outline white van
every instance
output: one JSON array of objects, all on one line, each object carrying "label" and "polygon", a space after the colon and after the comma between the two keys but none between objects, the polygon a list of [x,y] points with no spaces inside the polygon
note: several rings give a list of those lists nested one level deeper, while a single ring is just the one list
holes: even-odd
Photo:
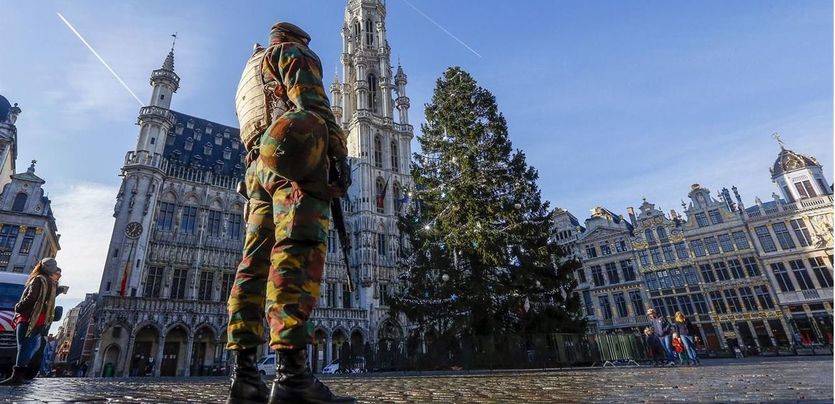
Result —
[{"label": "white van", "polygon": [[262,377],[274,377],[276,369],[275,357],[275,353],[270,353],[265,356],[258,361],[257,366],[258,370]]},{"label": "white van", "polygon": [[[17,347],[13,321],[14,315],[14,307],[20,299],[25,288],[28,274],[0,272],[0,375],[8,375],[13,366],[17,355]],[[31,365],[26,377],[30,379],[35,377],[40,367],[44,344],[42,344],[32,361],[36,366]],[[63,309],[60,305],[55,307],[53,321],[58,321],[62,318]]]},{"label": "white van", "polygon": [[17,348],[13,320],[15,314],[14,307],[21,297],[24,290],[28,275],[19,273],[0,272],[0,374],[7,374],[10,370],[14,363],[17,352]]}]

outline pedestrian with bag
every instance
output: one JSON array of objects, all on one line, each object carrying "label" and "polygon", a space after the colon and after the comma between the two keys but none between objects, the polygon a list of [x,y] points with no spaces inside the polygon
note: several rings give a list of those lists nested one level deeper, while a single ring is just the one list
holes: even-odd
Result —
[{"label": "pedestrian with bag", "polygon": [[674,318],[673,327],[680,337],[684,346],[685,352],[689,359],[690,365],[700,365],[701,363],[695,348],[695,336],[698,335],[697,331],[693,325],[681,311],[676,311]]},{"label": "pedestrian with bag", "polygon": [[[13,386],[23,384],[32,360],[44,342],[44,335],[48,330],[53,320],[55,308],[55,299],[57,294],[66,293],[66,286],[59,286],[58,283],[62,273],[54,258],[44,258],[34,266],[27,281],[22,295],[19,301],[15,306],[15,315],[14,319],[17,348],[16,361],[10,377],[0,382],[1,386]],[[35,364],[38,368],[41,364]]]}]

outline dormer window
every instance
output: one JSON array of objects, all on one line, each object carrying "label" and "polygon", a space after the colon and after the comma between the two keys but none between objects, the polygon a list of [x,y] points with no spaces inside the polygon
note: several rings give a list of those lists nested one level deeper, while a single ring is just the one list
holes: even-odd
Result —
[{"label": "dormer window", "polygon": [[223,138],[221,134],[217,134],[215,137],[215,144],[217,145],[221,145],[223,140]]},{"label": "dormer window", "polygon": [[230,133],[228,129],[224,131],[223,136],[225,139],[229,139],[230,137]]},{"label": "dormer window", "polygon": [[223,158],[227,160],[229,160],[231,157],[231,149],[228,147],[227,146],[224,150],[223,154]]},{"label": "dormer window", "polygon": [[212,125],[208,125],[205,129],[205,131],[207,134],[211,134],[213,130],[213,126]]},{"label": "dormer window", "polygon": [[194,122],[193,120],[189,120],[187,123],[187,128],[189,129],[193,129],[194,127]]},{"label": "dormer window", "polygon": [[199,129],[195,129],[197,130],[194,130],[194,139],[198,141],[200,141],[202,137],[202,133]]},{"label": "dormer window", "polygon": [[180,124],[178,124],[175,129],[175,133],[178,135],[179,135],[183,133],[183,126]]},{"label": "dormer window", "polygon": [[212,153],[212,148],[211,144],[206,144],[205,146],[204,144],[204,149],[203,151],[205,155],[211,155]]},{"label": "dormer window", "polygon": [[235,141],[233,142],[232,143],[232,149],[237,150],[239,149],[239,144],[240,146],[239,142]]},{"label": "dormer window", "polygon": [[189,138],[187,138],[184,145],[184,149],[187,151],[191,151],[193,147],[193,140],[190,136]]},{"label": "dormer window", "polygon": [[28,195],[24,192],[19,192],[15,197],[12,207],[12,211],[17,212],[23,212],[26,205],[28,199]]},{"label": "dormer window", "polygon": [[174,144],[175,140],[174,136],[169,136],[167,137],[166,138],[166,145],[172,145]]}]

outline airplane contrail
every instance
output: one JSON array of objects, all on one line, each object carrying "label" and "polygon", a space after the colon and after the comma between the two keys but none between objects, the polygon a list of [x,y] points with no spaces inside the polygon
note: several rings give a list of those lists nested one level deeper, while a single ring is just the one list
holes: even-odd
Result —
[{"label": "airplane contrail", "polygon": [[476,56],[480,58],[483,57],[471,47],[464,42],[434,20],[422,11],[413,5],[410,1],[406,0],[401,0],[406,4],[426,19],[444,32],[453,39],[465,47]]},{"label": "airplane contrail", "polygon": [[136,100],[140,107],[145,105],[119,76],[98,53],[60,12],[55,12],[64,23],[80,40],[93,54],[107,69],[129,93]]}]

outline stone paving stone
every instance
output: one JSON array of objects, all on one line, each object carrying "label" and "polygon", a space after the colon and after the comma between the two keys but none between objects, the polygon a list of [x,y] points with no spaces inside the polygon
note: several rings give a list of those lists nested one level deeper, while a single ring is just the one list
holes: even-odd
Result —
[{"label": "stone paving stone", "polygon": [[[453,403],[535,403],[572,402],[659,402],[678,401],[685,402],[738,401],[753,402],[770,401],[833,401],[833,357],[795,358],[753,358],[742,360],[713,360],[700,367],[655,368],[651,367],[629,368],[576,368],[547,371],[520,371],[418,375],[376,374],[354,377],[332,377],[324,379],[337,393],[356,395],[360,403],[421,403],[428,402]],[[25,403],[64,402],[162,403],[173,402],[217,403],[224,401],[228,386],[227,378],[130,378],[120,379],[50,378],[38,379],[27,385],[13,388],[0,387],[0,401]]]}]

